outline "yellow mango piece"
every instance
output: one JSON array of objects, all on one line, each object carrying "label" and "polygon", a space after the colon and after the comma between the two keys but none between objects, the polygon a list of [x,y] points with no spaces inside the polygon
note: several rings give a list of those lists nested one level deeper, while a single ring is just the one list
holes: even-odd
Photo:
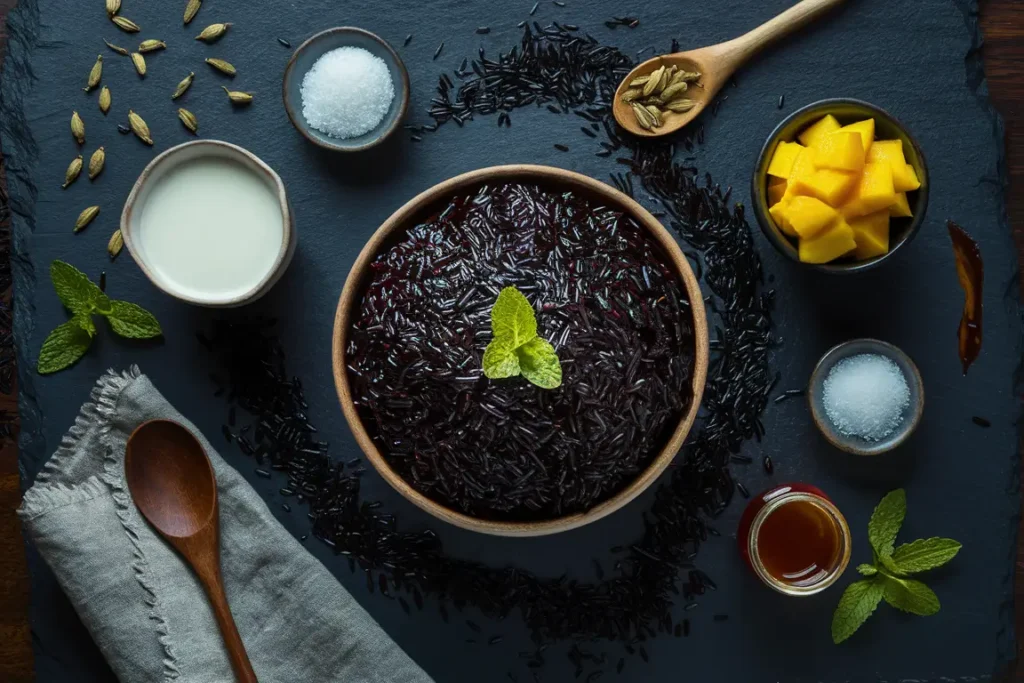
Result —
[{"label": "yellow mango piece", "polygon": [[890,164],[883,162],[869,162],[865,166],[858,183],[848,201],[840,207],[840,212],[848,219],[866,215],[890,207],[896,200],[896,195],[893,184],[893,177]]},{"label": "yellow mango piece", "polygon": [[794,195],[800,195],[816,197],[830,206],[836,207],[842,204],[858,184],[859,174],[825,169],[818,169],[809,177],[793,178],[790,183]]},{"label": "yellow mango piece", "polygon": [[789,178],[792,167],[803,146],[798,143],[792,142],[781,142],[776,149],[768,168],[767,175],[785,179]]},{"label": "yellow mango piece", "polygon": [[812,239],[800,239],[798,251],[800,261],[806,263],[821,264],[830,262],[857,248],[852,228],[845,221],[840,218],[833,226]]},{"label": "yellow mango piece", "polygon": [[814,237],[833,224],[840,216],[835,209],[816,198],[805,196],[794,196],[789,202],[784,211],[786,219],[793,230],[800,238],[805,239]]},{"label": "yellow mango piece", "polygon": [[877,140],[868,151],[867,162],[886,162],[891,165],[893,172],[894,187],[897,192],[904,192],[916,190],[921,186],[913,167],[906,162],[902,140]]},{"label": "yellow mango piece", "polygon": [[848,132],[838,131],[824,137],[816,147],[815,161],[817,167],[850,172],[858,172],[863,168],[865,161],[865,155],[861,135],[855,132]]},{"label": "yellow mango piece", "polygon": [[838,131],[847,132],[858,132],[862,137],[863,147],[866,155],[870,152],[875,136],[875,120],[871,118],[841,127]]},{"label": "yellow mango piece", "polygon": [[[905,175],[901,174],[901,185],[904,189],[899,191],[913,191],[919,189],[921,185],[920,181],[913,167],[908,163],[905,167],[904,171]],[[896,174],[894,171],[894,187],[896,182]]]},{"label": "yellow mango piece", "polygon": [[882,210],[849,221],[849,225],[853,232],[856,245],[854,256],[861,260],[877,257],[888,253],[889,247],[889,226],[890,216],[888,210]]},{"label": "yellow mango piece", "polygon": [[889,208],[889,214],[893,217],[912,217],[913,215],[911,208],[910,208],[907,196],[905,192],[898,192],[896,195],[896,200]]},{"label": "yellow mango piece", "polygon": [[833,115],[829,114],[808,127],[798,137],[799,141],[805,146],[810,147],[816,147],[820,141],[830,134],[841,129],[841,126],[838,121]]},{"label": "yellow mango piece", "polygon": [[787,210],[792,199],[791,197],[785,197],[776,203],[769,209],[769,213],[778,228],[785,234],[792,237],[798,236],[789,221]]},{"label": "yellow mango piece", "polygon": [[798,182],[810,181],[817,171],[815,163],[815,152],[813,148],[805,147],[799,153],[792,167],[786,191],[783,197],[791,197],[798,194],[796,190]]},{"label": "yellow mango piece", "polygon": [[785,194],[788,185],[788,181],[782,178],[770,178],[767,190],[768,202],[769,206],[773,206],[779,202]]}]

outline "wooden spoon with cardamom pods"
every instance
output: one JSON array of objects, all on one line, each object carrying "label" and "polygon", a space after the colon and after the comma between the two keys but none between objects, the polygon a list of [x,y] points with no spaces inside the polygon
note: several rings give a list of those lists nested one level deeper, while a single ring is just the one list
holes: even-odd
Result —
[{"label": "wooden spoon with cardamom pods", "polygon": [[737,69],[768,44],[812,21],[844,0],[804,0],[747,34],[727,42],[694,50],[653,57],[634,68],[616,89],[613,105],[613,115],[621,127],[638,136],[653,137],[669,134],[687,125],[701,113]]}]

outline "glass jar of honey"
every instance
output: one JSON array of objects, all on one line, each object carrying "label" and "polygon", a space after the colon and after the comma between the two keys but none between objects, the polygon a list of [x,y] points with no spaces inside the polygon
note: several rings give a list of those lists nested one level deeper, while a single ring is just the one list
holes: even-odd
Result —
[{"label": "glass jar of honey", "polygon": [[846,520],[829,498],[819,489],[808,484],[792,483],[772,488],[751,500],[741,518],[737,536],[740,552],[758,578],[774,590],[787,595],[804,596],[820,592],[835,582],[847,567],[851,554],[851,535]]}]

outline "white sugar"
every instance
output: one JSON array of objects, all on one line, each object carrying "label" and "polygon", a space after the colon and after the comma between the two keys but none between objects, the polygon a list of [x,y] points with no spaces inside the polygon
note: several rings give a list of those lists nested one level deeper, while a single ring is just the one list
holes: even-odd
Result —
[{"label": "white sugar", "polygon": [[311,127],[330,136],[343,139],[359,136],[376,128],[387,114],[395,95],[394,86],[390,71],[385,62],[365,49],[353,47],[341,47],[326,53],[319,58],[303,78],[301,90],[303,116]]},{"label": "white sugar", "polygon": [[879,441],[892,435],[903,422],[904,412],[910,404],[910,391],[906,378],[896,363],[889,358],[875,354],[861,354],[841,360],[830,371],[824,382],[823,403],[828,418],[842,435],[858,437],[868,441]]}]

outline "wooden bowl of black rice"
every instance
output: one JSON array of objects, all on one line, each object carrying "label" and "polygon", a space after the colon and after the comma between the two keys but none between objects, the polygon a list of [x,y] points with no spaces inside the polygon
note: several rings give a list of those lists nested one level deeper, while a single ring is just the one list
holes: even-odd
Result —
[{"label": "wooden bowl of black rice", "polygon": [[[538,536],[579,527],[608,515],[634,499],[660,475],[678,453],[696,418],[708,370],[708,325],[699,284],[678,244],[653,216],[630,197],[594,179],[562,169],[530,165],[508,165],[472,171],[436,185],[405,204],[376,231],[355,262],[340,297],[333,335],[333,372],[343,411],[358,443],[379,473],[402,495],[436,517],[466,529],[504,536]],[[499,292],[512,285],[525,295],[535,311],[539,335],[555,346],[562,370],[561,386],[545,390],[519,376],[492,380],[483,375],[482,356],[492,337],[490,313]]]}]

